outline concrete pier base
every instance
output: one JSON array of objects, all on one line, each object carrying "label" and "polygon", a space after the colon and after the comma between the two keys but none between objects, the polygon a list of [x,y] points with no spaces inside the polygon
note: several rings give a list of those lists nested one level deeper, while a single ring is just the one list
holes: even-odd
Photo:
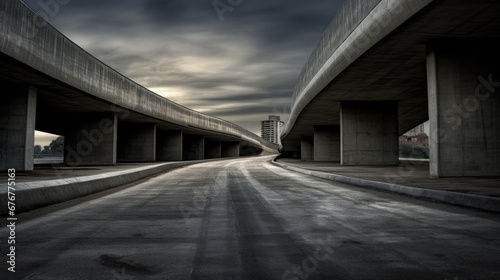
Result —
[{"label": "concrete pier base", "polygon": [[71,125],[67,125],[64,130],[64,161],[67,166],[89,165],[114,165],[117,161],[117,117],[115,113],[90,113],[86,114],[77,114],[71,115]]},{"label": "concrete pier base", "polygon": [[157,138],[156,161],[182,161],[183,149],[183,135],[182,131],[178,130],[171,130],[167,131],[163,130],[157,130]]},{"label": "concrete pier base", "polygon": [[481,176],[500,176],[500,55],[498,51],[500,47],[498,42],[486,40],[443,39],[434,41],[428,44],[427,67],[430,128],[430,177]]},{"label": "concrete pier base", "polygon": [[151,123],[130,123],[120,122],[118,126],[118,139],[117,162],[152,162],[156,160],[156,125]]},{"label": "concrete pier base", "polygon": [[310,161],[314,160],[314,141],[313,137],[302,137],[301,140],[301,160],[304,161]]},{"label": "concrete pier base", "polygon": [[399,163],[398,126],[398,106],[397,101],[346,101],[341,103],[341,165],[395,165]]},{"label": "concrete pier base", "polygon": [[34,168],[34,137],[36,113],[37,88],[26,85],[15,85],[9,84],[7,85],[2,85],[2,91],[6,93],[2,95],[2,108],[0,111],[0,170],[4,171],[10,169],[14,169],[17,171],[32,171]]},{"label": "concrete pier base", "polygon": [[340,161],[340,126],[331,125],[333,126],[314,126],[314,161]]},{"label": "concrete pier base", "polygon": [[236,141],[229,141],[225,142],[221,142],[221,156],[222,158],[239,157],[240,155],[240,143]]},{"label": "concrete pier base", "polygon": [[200,160],[204,159],[204,136],[196,135],[192,135],[184,134],[183,139],[183,160]]}]

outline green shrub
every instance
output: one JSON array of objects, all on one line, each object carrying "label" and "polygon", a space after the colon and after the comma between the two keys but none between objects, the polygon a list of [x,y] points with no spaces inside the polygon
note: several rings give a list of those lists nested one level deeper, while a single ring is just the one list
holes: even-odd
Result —
[{"label": "green shrub", "polygon": [[412,146],[404,143],[400,143],[399,146],[399,153],[400,157],[405,158],[411,158],[428,159],[429,157],[429,148],[424,146]]}]

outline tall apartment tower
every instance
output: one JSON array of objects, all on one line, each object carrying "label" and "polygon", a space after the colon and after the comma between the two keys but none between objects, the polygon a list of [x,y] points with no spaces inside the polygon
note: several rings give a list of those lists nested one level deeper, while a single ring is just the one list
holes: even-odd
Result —
[{"label": "tall apartment tower", "polygon": [[270,115],[268,120],[261,121],[261,136],[263,139],[273,143],[279,144],[279,139],[281,130],[284,123],[284,122],[280,120],[280,116],[278,116]]}]

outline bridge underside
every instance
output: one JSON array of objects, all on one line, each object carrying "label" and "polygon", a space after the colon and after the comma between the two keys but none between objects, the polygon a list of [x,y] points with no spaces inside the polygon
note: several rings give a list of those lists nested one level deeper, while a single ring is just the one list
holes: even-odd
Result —
[{"label": "bridge underside", "polygon": [[[12,97],[5,100],[5,109],[0,117],[2,134],[0,146],[1,169],[14,168],[20,171],[33,169],[34,129],[63,136],[65,140],[64,160],[67,165],[111,165],[121,162],[173,161],[240,156],[240,146],[243,154],[258,154],[262,152],[261,148],[241,138],[186,125],[186,122],[172,123],[150,117],[115,105],[111,103],[89,95],[32,69],[3,54],[0,54],[0,84],[3,92]],[[198,153],[186,151],[196,146]]]},{"label": "bridge underside", "polygon": [[[477,161],[486,161],[488,165],[499,166],[499,129],[500,119],[498,90],[491,91],[487,98],[480,101],[474,111],[461,124],[471,123],[478,125],[483,122],[483,131],[494,131],[491,133],[462,139],[457,149],[473,145],[476,153],[481,149],[481,157],[475,157],[473,165],[464,163],[475,152],[462,153],[454,158],[448,156],[443,139],[438,134],[451,125],[445,123],[451,116],[445,116],[447,109],[466,106],[467,99],[474,97],[476,87],[481,85],[481,77],[487,80],[491,74],[495,81],[500,80],[498,42],[500,31],[500,4],[494,1],[468,1],[450,0],[446,1],[434,1],[368,50],[337,76],[301,111],[293,127],[282,140],[284,154],[309,160],[317,160],[313,155],[325,153],[315,150],[317,128],[323,126],[338,126],[343,143],[340,147],[339,157],[329,159],[346,164],[395,164],[394,160],[382,160],[378,163],[373,161],[373,157],[379,152],[386,151],[383,155],[393,154],[393,147],[377,147],[378,144],[369,142],[383,141],[393,146],[398,136],[431,118],[431,163],[431,176],[500,176],[498,168],[480,172]],[[396,133],[392,127],[382,125],[388,121],[379,115],[360,114],[354,119],[360,127],[372,127],[359,130],[357,138],[345,138],[353,124],[348,120],[353,116],[343,113],[343,103],[363,101],[365,108],[380,106],[380,102],[393,102],[397,103],[395,114],[391,121],[396,123]],[[428,76],[436,70],[441,71],[437,81],[442,96],[453,90],[458,98],[439,98],[440,107],[435,107],[436,101],[430,100],[432,83]],[[458,49],[454,56],[430,64],[429,55],[432,44],[440,46],[439,58]],[[354,161],[344,161],[343,157],[347,156],[350,145],[354,142],[361,148],[356,148],[360,157]],[[454,74],[455,83],[446,85],[442,78],[449,73]],[[442,164],[454,160],[461,163],[459,169],[454,163]],[[370,156],[363,152],[364,147],[373,152]],[[373,140],[376,134],[381,135],[379,140]],[[446,73],[440,69],[448,69]],[[438,146],[442,149],[432,149]],[[374,127],[382,129],[378,131]]]},{"label": "bridge underside", "polygon": [[[166,160],[186,160],[182,157],[199,159],[207,157],[237,156],[236,149],[241,146],[246,155],[252,149],[254,154],[263,151],[270,153],[277,153],[277,145],[267,142],[244,128],[224,120],[200,113],[175,103],[141,86],[100,61],[74,43],[49,24],[21,1],[0,1],[0,85],[7,96],[2,104],[4,108],[0,114],[0,169],[15,168],[20,171],[33,169],[33,129],[65,136],[65,160],[67,164],[96,165],[120,162]],[[194,152],[187,152],[185,147],[190,147]]]}]

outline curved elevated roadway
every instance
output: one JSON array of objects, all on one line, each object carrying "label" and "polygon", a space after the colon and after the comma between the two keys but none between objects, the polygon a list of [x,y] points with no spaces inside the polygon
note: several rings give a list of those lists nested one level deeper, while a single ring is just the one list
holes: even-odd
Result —
[{"label": "curved elevated roadway", "polygon": [[281,136],[284,153],[305,160],[338,161],[346,165],[368,164],[372,165],[397,164],[398,148],[397,137],[430,118],[431,129],[431,176],[499,176],[498,168],[491,168],[500,164],[499,115],[500,101],[496,81],[500,80],[498,45],[500,30],[500,2],[491,0],[479,1],[451,0],[376,0],[361,1],[348,0],[327,29],[303,69],[293,93],[290,118],[284,127]]},{"label": "curved elevated roadway", "polygon": [[[33,129],[64,135],[66,140],[66,160],[80,164],[113,164],[117,161],[142,161],[195,159],[226,156],[238,156],[236,149],[248,147],[267,153],[275,153],[278,147],[237,125],[221,119],[205,115],[175,103],[150,91],[114,70],[85,51],[50,25],[20,1],[0,1],[0,62],[0,81],[8,109],[2,111],[2,133],[5,137],[0,144],[1,166],[5,169],[15,166],[20,170],[32,168],[32,133]],[[150,147],[131,155],[128,151],[142,146]],[[81,135],[85,130],[89,137]]]}]

